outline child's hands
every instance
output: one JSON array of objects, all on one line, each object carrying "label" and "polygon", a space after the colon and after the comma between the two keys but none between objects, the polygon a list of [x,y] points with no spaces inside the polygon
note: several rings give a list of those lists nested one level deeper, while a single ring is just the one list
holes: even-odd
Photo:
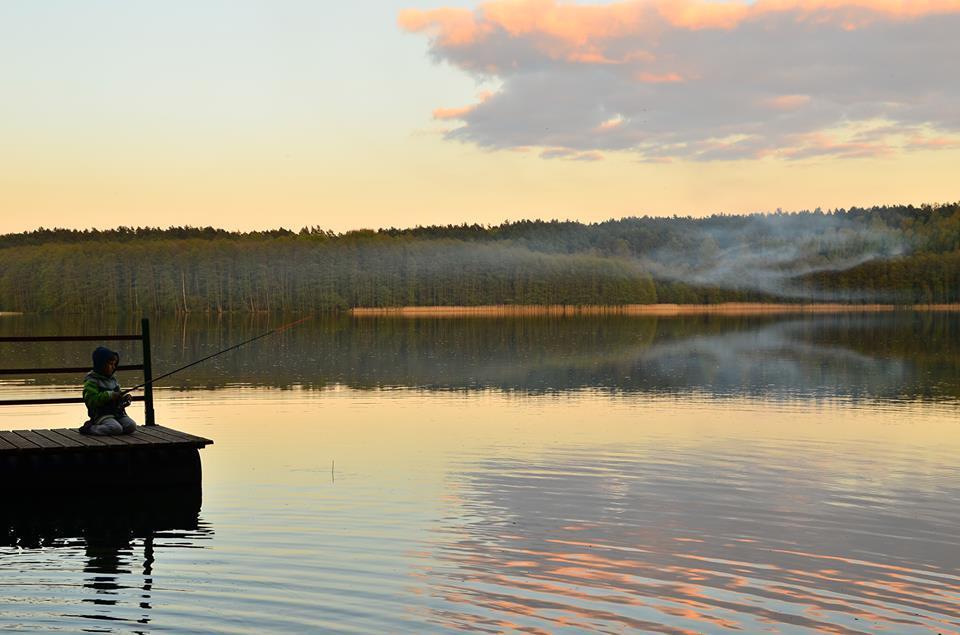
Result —
[{"label": "child's hands", "polygon": [[122,392],[119,390],[115,390],[111,396],[113,401],[119,403],[120,407],[126,407],[130,405],[132,401],[132,399],[128,393]]}]

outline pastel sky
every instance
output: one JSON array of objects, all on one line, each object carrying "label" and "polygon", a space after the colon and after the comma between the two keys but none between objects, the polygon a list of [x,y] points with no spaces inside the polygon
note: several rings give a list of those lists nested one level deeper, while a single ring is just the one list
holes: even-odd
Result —
[{"label": "pastel sky", "polygon": [[704,214],[896,203],[946,202],[960,199],[960,37],[960,0],[638,0],[607,2],[540,0],[366,0],[362,2],[213,0],[7,0],[0,4],[0,233],[55,226],[80,227],[211,225],[234,229],[313,226],[333,229],[554,218],[588,221],[642,214]]}]

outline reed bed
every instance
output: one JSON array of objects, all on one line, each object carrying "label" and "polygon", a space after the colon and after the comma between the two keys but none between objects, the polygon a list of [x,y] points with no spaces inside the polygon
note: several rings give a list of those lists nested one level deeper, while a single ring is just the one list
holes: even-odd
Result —
[{"label": "reed bed", "polygon": [[960,312],[960,304],[953,303],[955,304],[923,304],[915,305],[911,308],[916,311],[939,312]]},{"label": "reed bed", "polygon": [[589,315],[632,315],[665,316],[715,314],[732,315],[750,315],[804,313],[874,313],[901,310],[948,312],[960,310],[960,304],[911,305],[819,303],[799,304],[743,303],[721,303],[717,304],[661,304],[601,306],[594,305],[518,305],[454,306],[414,306],[373,308],[361,307],[350,309],[350,314],[357,317],[451,318],[462,317],[570,316]]}]

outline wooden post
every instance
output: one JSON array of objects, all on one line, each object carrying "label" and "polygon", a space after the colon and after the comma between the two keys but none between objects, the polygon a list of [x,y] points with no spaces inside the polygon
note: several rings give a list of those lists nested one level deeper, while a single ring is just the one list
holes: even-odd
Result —
[{"label": "wooden post", "polygon": [[143,355],[143,372],[145,385],[144,388],[145,422],[147,426],[155,426],[152,387],[152,375],[151,352],[149,321],[146,317],[141,320],[141,331]]}]

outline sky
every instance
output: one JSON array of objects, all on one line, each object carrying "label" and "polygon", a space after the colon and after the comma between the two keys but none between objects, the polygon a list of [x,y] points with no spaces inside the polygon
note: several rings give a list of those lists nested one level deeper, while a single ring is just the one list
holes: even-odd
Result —
[{"label": "sky", "polygon": [[960,0],[637,0],[618,2],[562,2],[555,0],[366,0],[362,2],[213,0],[6,0],[0,4],[0,233],[55,227],[208,225],[240,230],[311,226],[339,230],[558,217],[589,222],[636,215],[701,215],[960,200],[960,70]]}]

